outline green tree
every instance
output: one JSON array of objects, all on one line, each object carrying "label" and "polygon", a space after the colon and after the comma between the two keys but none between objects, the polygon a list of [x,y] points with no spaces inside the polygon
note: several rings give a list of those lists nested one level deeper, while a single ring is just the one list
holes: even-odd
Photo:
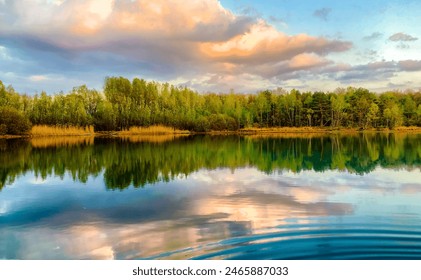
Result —
[{"label": "green tree", "polygon": [[395,128],[396,126],[400,126],[403,122],[403,115],[401,109],[398,104],[394,103],[390,103],[388,107],[384,110],[383,114],[386,120],[387,124],[387,126],[391,129]]},{"label": "green tree", "polygon": [[366,119],[366,124],[365,122],[364,128],[371,127],[377,127],[377,121],[379,118],[379,109],[378,105],[373,102],[370,106]]},{"label": "green tree", "polygon": [[339,93],[337,94],[333,94],[331,97],[332,111],[332,115],[331,117],[332,121],[331,123],[333,127],[340,127],[342,124],[342,120],[344,119],[348,105],[345,98],[345,94],[343,93]]},{"label": "green tree", "polygon": [[0,134],[4,134],[19,135],[27,134],[31,127],[30,121],[21,113],[17,110],[13,108],[4,107],[0,107]]}]

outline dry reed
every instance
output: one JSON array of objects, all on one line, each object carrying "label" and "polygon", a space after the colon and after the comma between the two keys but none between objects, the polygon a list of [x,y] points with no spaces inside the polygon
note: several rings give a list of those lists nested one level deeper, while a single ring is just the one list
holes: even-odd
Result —
[{"label": "dry reed", "polygon": [[160,125],[152,125],[154,126],[144,127],[131,127],[127,130],[123,130],[118,133],[118,135],[124,136],[125,135],[155,135],[176,134],[187,134],[190,132],[186,130],[180,130],[173,128]]},{"label": "dry reed", "polygon": [[393,131],[402,132],[412,132],[421,133],[421,127],[413,126],[399,126],[401,127],[397,127],[393,129]]},{"label": "dry reed", "polygon": [[32,136],[77,136],[92,135],[94,134],[94,130],[93,126],[80,127],[70,126],[54,126],[40,125],[36,125],[34,126],[33,126],[30,132],[31,137]]}]

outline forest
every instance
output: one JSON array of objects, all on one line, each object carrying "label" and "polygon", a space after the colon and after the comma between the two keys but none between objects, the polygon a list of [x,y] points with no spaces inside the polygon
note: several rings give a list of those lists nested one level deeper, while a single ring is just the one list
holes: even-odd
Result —
[{"label": "forest", "polygon": [[50,94],[43,92],[32,95],[17,93],[11,85],[7,86],[0,80],[0,135],[9,134],[13,135],[26,134],[33,125],[66,126],[85,126],[92,125],[96,131],[117,131],[136,126],[164,125],[172,128],[200,132],[229,130],[234,131],[244,128],[255,127],[261,128],[274,127],[320,127],[369,129],[370,128],[387,128],[392,129],[398,126],[421,126],[421,91],[390,91],[382,93],[375,93],[363,88],[350,87],[337,89],[332,92],[312,92],[293,89],[289,91],[283,89],[267,90],[252,94],[228,93],[199,93],[186,87],[178,86],[135,78],[131,81],[123,77],[105,77],[103,91],[91,89],[84,85],[73,88],[70,92]]}]

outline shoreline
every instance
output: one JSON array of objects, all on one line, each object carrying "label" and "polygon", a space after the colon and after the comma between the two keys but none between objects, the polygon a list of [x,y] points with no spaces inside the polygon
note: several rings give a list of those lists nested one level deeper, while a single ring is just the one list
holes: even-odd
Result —
[{"label": "shoreline", "polygon": [[175,135],[272,135],[288,133],[287,134],[293,133],[302,134],[333,134],[340,133],[338,134],[359,133],[421,133],[421,127],[398,127],[394,129],[382,128],[361,129],[353,128],[310,127],[274,127],[272,128],[245,128],[234,131],[211,131],[205,132],[183,131],[168,131],[164,133],[136,132],[131,133],[126,131],[125,132],[119,131],[100,131],[91,133],[60,135],[49,134],[41,135],[40,134],[34,135],[29,134],[25,135],[0,135],[0,139],[38,138],[41,137],[114,137],[143,136],[150,136]]}]

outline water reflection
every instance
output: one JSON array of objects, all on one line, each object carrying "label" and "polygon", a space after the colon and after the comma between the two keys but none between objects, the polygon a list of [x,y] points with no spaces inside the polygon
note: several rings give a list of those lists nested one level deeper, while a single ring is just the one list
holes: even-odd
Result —
[{"label": "water reflection", "polygon": [[[359,135],[350,137],[252,139],[237,137],[189,137],[169,142],[133,142],[116,139],[98,139],[82,142],[78,145],[43,145],[43,149],[25,141],[5,141],[0,159],[4,187],[0,193],[0,258],[11,259],[143,259],[232,258],[236,259],[305,258],[421,258],[421,193],[420,174],[419,135],[396,136],[377,135],[369,136]],[[140,190],[129,186],[146,186]]]},{"label": "water reflection", "polygon": [[[224,251],[241,248],[253,252],[248,246],[255,245],[270,247],[272,242],[317,235],[328,236],[331,231],[337,234],[340,229],[351,235],[351,229],[347,223],[353,223],[353,229],[382,222],[389,222],[390,216],[394,219],[400,214],[399,221],[405,225],[420,226],[419,216],[421,210],[418,204],[420,193],[408,195],[407,188],[420,189],[419,173],[406,171],[400,176],[407,178],[402,185],[396,171],[377,170],[361,182],[358,175],[346,173],[341,177],[334,170],[322,177],[316,177],[314,171],[307,171],[303,174],[285,173],[281,175],[265,175],[253,168],[237,169],[234,173],[227,169],[196,172],[186,179],[177,179],[167,184],[161,184],[139,191],[132,189],[122,192],[108,192],[104,190],[99,179],[90,178],[86,184],[72,182],[71,177],[65,175],[64,182],[52,177],[37,185],[32,174],[28,174],[2,192],[0,224],[0,258],[37,259],[106,259],[159,258],[182,259],[202,256],[214,258],[232,257],[232,252]],[[379,174],[389,173],[389,184],[384,186],[385,192],[370,188],[369,184],[382,185],[382,180]],[[255,258],[272,258],[277,256],[272,253]],[[313,185],[305,185],[313,175]],[[236,258],[247,258],[248,254],[239,254]],[[284,250],[277,253],[296,252],[298,250]],[[323,216],[332,220],[323,221]]]},{"label": "water reflection", "polygon": [[226,167],[232,169],[251,166],[269,174],[276,171],[289,170],[296,172],[311,170],[319,172],[330,170],[346,171],[362,175],[371,172],[378,166],[386,168],[403,168],[408,169],[421,167],[421,134],[358,134],[349,136],[331,135],[315,137],[293,137],[289,135],[285,138],[280,137],[274,138],[232,137],[201,136],[164,139],[158,138],[154,141],[137,137],[120,139],[102,138],[40,138],[29,141],[21,140],[0,140],[0,188],[14,181],[16,177],[29,171],[33,171],[42,178],[53,175],[64,176],[68,171],[74,179],[85,183],[89,175],[97,176],[100,172],[104,171],[105,186],[110,189],[125,189],[131,185],[138,187],[162,181],[168,182],[179,176],[186,176],[202,168],[211,169]]}]

